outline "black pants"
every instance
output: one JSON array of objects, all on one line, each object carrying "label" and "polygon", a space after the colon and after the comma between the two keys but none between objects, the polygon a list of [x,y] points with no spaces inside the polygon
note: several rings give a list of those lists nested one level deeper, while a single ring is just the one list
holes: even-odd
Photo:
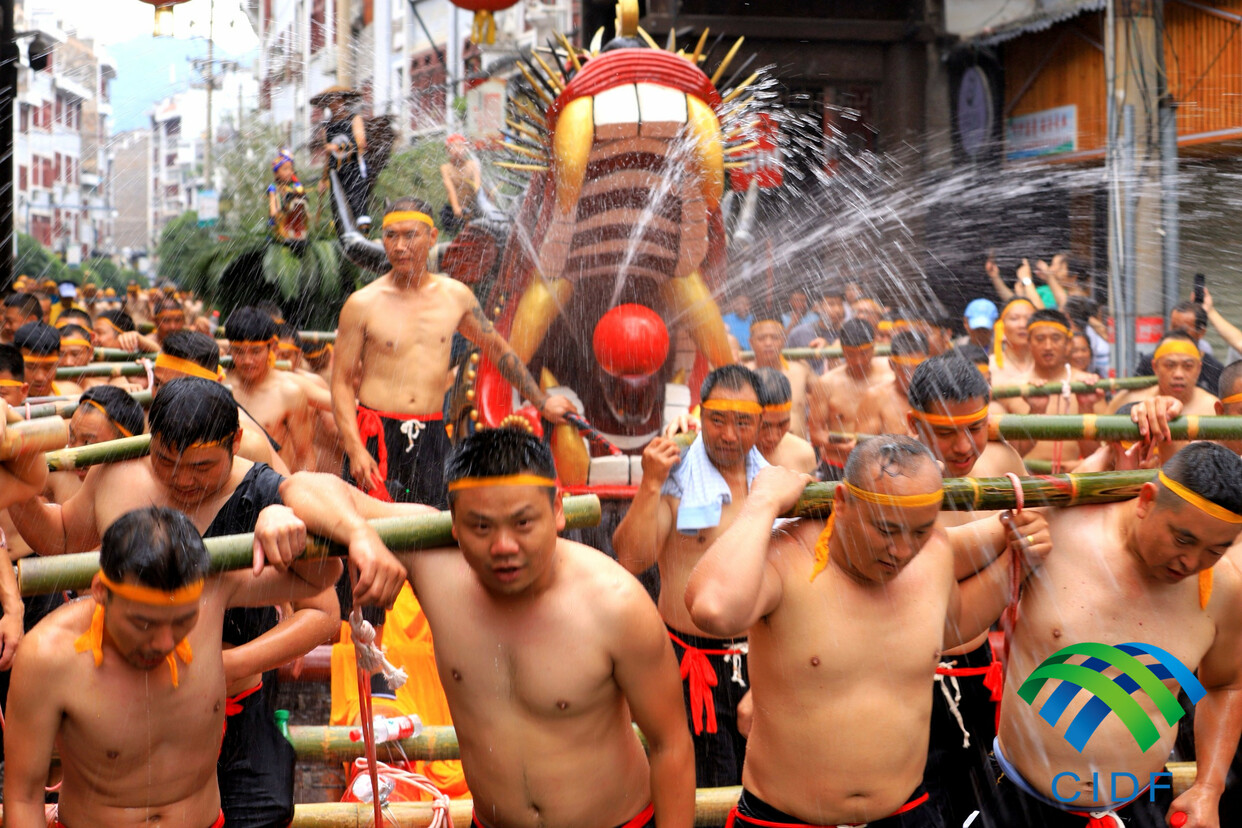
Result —
[{"label": "black pants", "polygon": [[[771,806],[749,791],[744,789],[737,805],[730,815],[725,828],[769,828],[773,826],[804,826],[809,825]],[[908,803],[909,810],[865,824],[870,828],[944,828],[945,824],[935,809],[926,802],[914,804],[927,793],[920,787],[911,796]]]},{"label": "black pants", "polygon": [[241,711],[228,717],[217,768],[221,802],[226,828],[285,828],[294,817],[294,770],[296,759],[294,748],[276,727],[270,701],[274,690],[266,681],[275,672],[266,675],[263,688],[240,701]]},{"label": "black pants", "polygon": [[[737,705],[748,689],[748,675],[745,655],[741,655],[741,679],[747,683],[744,687],[733,680],[734,668],[731,660],[727,661],[725,655],[704,655],[716,677],[716,686],[710,689],[710,702],[715,712],[716,732],[708,732],[706,711],[702,711],[699,732],[695,733],[695,715],[692,705],[691,679],[683,680],[683,693],[690,724],[695,752],[696,784],[701,788],[740,785],[745,753],[746,740],[738,733],[737,718]],[[684,660],[686,649],[677,639],[693,648],[706,651],[732,649],[746,639],[718,639],[692,635],[670,629],[670,634],[676,636],[672,643],[679,664]]]},{"label": "black pants", "polygon": [[[984,676],[938,677],[933,697],[928,758],[923,781],[930,794],[932,806],[943,814],[947,825],[960,826],[976,810],[989,785],[987,761],[995,735],[995,705],[991,700],[991,692],[984,684]],[[954,668],[987,668],[992,660],[990,647],[986,641],[982,646],[966,654],[944,657],[943,661],[954,661]],[[956,706],[971,740],[968,747],[963,746],[963,732],[940,686],[944,681],[944,688],[955,697],[953,680],[961,694]]]}]

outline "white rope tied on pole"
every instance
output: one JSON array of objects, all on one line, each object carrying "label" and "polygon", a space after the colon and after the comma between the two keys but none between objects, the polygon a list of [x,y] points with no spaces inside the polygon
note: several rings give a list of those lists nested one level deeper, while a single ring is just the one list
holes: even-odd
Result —
[{"label": "white rope tied on pole", "polygon": [[389,689],[394,691],[405,684],[408,678],[407,672],[392,664],[379,647],[375,645],[376,632],[373,626],[363,618],[359,608],[354,608],[349,617],[352,638],[355,648],[358,666],[370,674],[382,674]]}]

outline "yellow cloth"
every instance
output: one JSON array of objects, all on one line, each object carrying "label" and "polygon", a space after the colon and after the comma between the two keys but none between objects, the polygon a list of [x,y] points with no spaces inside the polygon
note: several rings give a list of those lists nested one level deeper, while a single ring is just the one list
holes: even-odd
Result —
[{"label": "yellow cloth", "polygon": [[[103,604],[96,604],[89,629],[76,639],[74,644],[75,652],[91,651],[96,667],[102,665],[105,610]],[[175,645],[174,653],[167,654],[166,661],[170,669],[173,689],[179,687],[179,673],[176,659],[179,658],[188,665],[193,659],[192,648],[187,638]]]},{"label": "yellow cloth", "polygon": [[[425,725],[453,725],[448,704],[437,672],[431,632],[424,613],[407,583],[402,589],[393,609],[388,612],[383,631],[383,645],[389,661],[407,671],[408,680],[396,693],[396,715],[417,714]],[[350,725],[359,721],[359,704],[354,647],[350,639],[348,623],[342,623],[341,642],[333,646],[331,660],[331,725]],[[470,797],[460,761],[414,762],[414,772],[424,775],[439,789],[454,799]]]}]

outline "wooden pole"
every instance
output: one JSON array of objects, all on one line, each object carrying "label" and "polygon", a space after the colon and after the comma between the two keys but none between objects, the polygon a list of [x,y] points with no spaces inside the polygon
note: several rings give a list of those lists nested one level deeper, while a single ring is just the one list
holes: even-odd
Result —
[{"label": "wooden pole", "polygon": [[62,448],[68,441],[68,423],[63,417],[45,417],[40,419],[6,425],[3,441],[0,441],[0,462],[12,460],[21,455]]},{"label": "wooden pole", "polygon": [[[831,346],[823,348],[789,348],[781,350],[781,355],[787,359],[796,360],[838,359],[843,357],[842,347],[837,346]],[[874,356],[888,356],[890,352],[890,345],[877,345],[874,352]],[[754,351],[742,351],[740,355],[742,360],[747,361],[754,359]]]},{"label": "wooden pole", "polygon": [[[1082,394],[1098,391],[1112,392],[1122,390],[1144,389],[1156,385],[1158,381],[1154,375],[1112,379],[1105,379],[1093,384],[1078,382],[1071,383],[1071,393]],[[999,386],[992,389],[992,399],[1040,396],[1055,396],[1062,393],[1062,384],[1057,382],[1040,385],[1025,384],[1010,386]]]},{"label": "wooden pole", "polygon": [[[24,595],[46,594],[68,589],[82,590],[88,587],[99,568],[99,554],[94,552],[42,557],[30,556],[19,561],[19,583]],[[407,551],[455,545],[451,532],[451,514],[445,511],[435,514],[381,519],[370,521],[387,547],[394,551]],[[253,561],[253,533],[204,539],[214,572],[249,568]],[[601,515],[600,500],[594,495],[565,496],[563,503],[567,529],[589,528],[598,525]],[[321,538],[311,537],[308,541],[303,557],[345,556],[345,548]]]}]

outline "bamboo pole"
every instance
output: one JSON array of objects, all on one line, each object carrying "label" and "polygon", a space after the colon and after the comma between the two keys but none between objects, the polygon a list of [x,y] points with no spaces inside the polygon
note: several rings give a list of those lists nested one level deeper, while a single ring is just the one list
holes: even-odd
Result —
[{"label": "bamboo pole", "polygon": [[[78,407],[78,397],[74,396],[66,399],[20,407],[9,407],[8,412],[8,422],[13,423],[36,420],[40,418],[58,416],[66,419],[72,417]],[[151,404],[152,396],[150,391],[129,392],[131,397],[145,408]]]},{"label": "bamboo pole", "polygon": [[[822,348],[789,348],[781,350],[781,355],[787,359],[794,360],[838,359],[843,357],[843,352],[841,346],[831,346]],[[890,346],[881,344],[875,346],[874,356],[888,356],[890,352]],[[754,352],[748,350],[740,352],[741,360],[748,361],[754,359]]]},{"label": "bamboo pole", "polygon": [[61,448],[68,442],[68,423],[63,417],[45,417],[40,419],[17,423],[6,426],[3,439],[0,443],[0,462],[10,461],[21,455]]},{"label": "bamboo pole", "polygon": [[[339,726],[290,726],[288,737],[296,752],[300,761],[321,761],[333,764],[351,762],[364,754],[364,746],[361,741],[350,741],[349,732],[358,728]],[[402,752],[412,761],[460,760],[460,748],[453,726],[426,726],[418,737],[401,740],[399,744]],[[386,749],[382,746],[377,746],[382,751]]]},{"label": "bamboo pole", "polygon": [[[24,595],[46,594],[68,589],[82,590],[88,587],[99,568],[99,552],[89,552],[45,557],[30,556],[19,561],[19,581]],[[455,545],[451,532],[451,514],[445,511],[435,514],[378,519],[369,522],[388,548],[394,551],[407,551]],[[216,572],[249,568],[253,561],[253,534],[240,534],[204,539],[210,556],[212,570]],[[600,501],[595,495],[565,496],[563,503],[567,529],[589,528],[598,525],[601,515]],[[303,555],[308,558],[346,555],[346,549],[321,538],[310,537]]]},{"label": "bamboo pole", "polygon": [[62,448],[46,453],[49,471],[72,471],[103,463],[119,462],[146,456],[149,452],[150,434],[140,434],[134,436],[73,448]]},{"label": "bamboo pole", "polygon": [[155,359],[158,353],[144,353],[127,351],[123,349],[95,347],[92,362],[130,362],[142,358]]},{"label": "bamboo pole", "polygon": [[[993,417],[989,423],[989,439],[1080,440],[1140,440],[1139,426],[1123,415],[1008,415]],[[1211,416],[1189,415],[1168,421],[1173,440],[1242,440],[1242,416]]]},{"label": "bamboo pole", "polygon": [[299,331],[299,336],[303,343],[310,344],[334,343],[336,339],[336,331],[308,331]]},{"label": "bamboo pole", "polygon": [[[147,368],[136,362],[96,362],[89,365],[57,368],[56,379],[71,380],[81,377],[100,377],[145,376]],[[291,363],[286,360],[279,360],[273,365],[277,370],[288,371],[292,369]],[[227,368],[232,366],[232,357],[225,356],[220,359],[221,366]],[[136,360],[140,355],[130,355]]]},{"label": "bamboo pole", "polygon": [[[1153,375],[1112,379],[1104,379],[1094,384],[1078,382],[1071,383],[1071,393],[1082,394],[1098,391],[1111,392],[1122,390],[1144,389],[1156,385],[1158,381]],[[1055,396],[1062,393],[1062,384],[1057,382],[1040,385],[1025,384],[1010,386],[999,386],[992,389],[992,399],[1040,396]]]}]

